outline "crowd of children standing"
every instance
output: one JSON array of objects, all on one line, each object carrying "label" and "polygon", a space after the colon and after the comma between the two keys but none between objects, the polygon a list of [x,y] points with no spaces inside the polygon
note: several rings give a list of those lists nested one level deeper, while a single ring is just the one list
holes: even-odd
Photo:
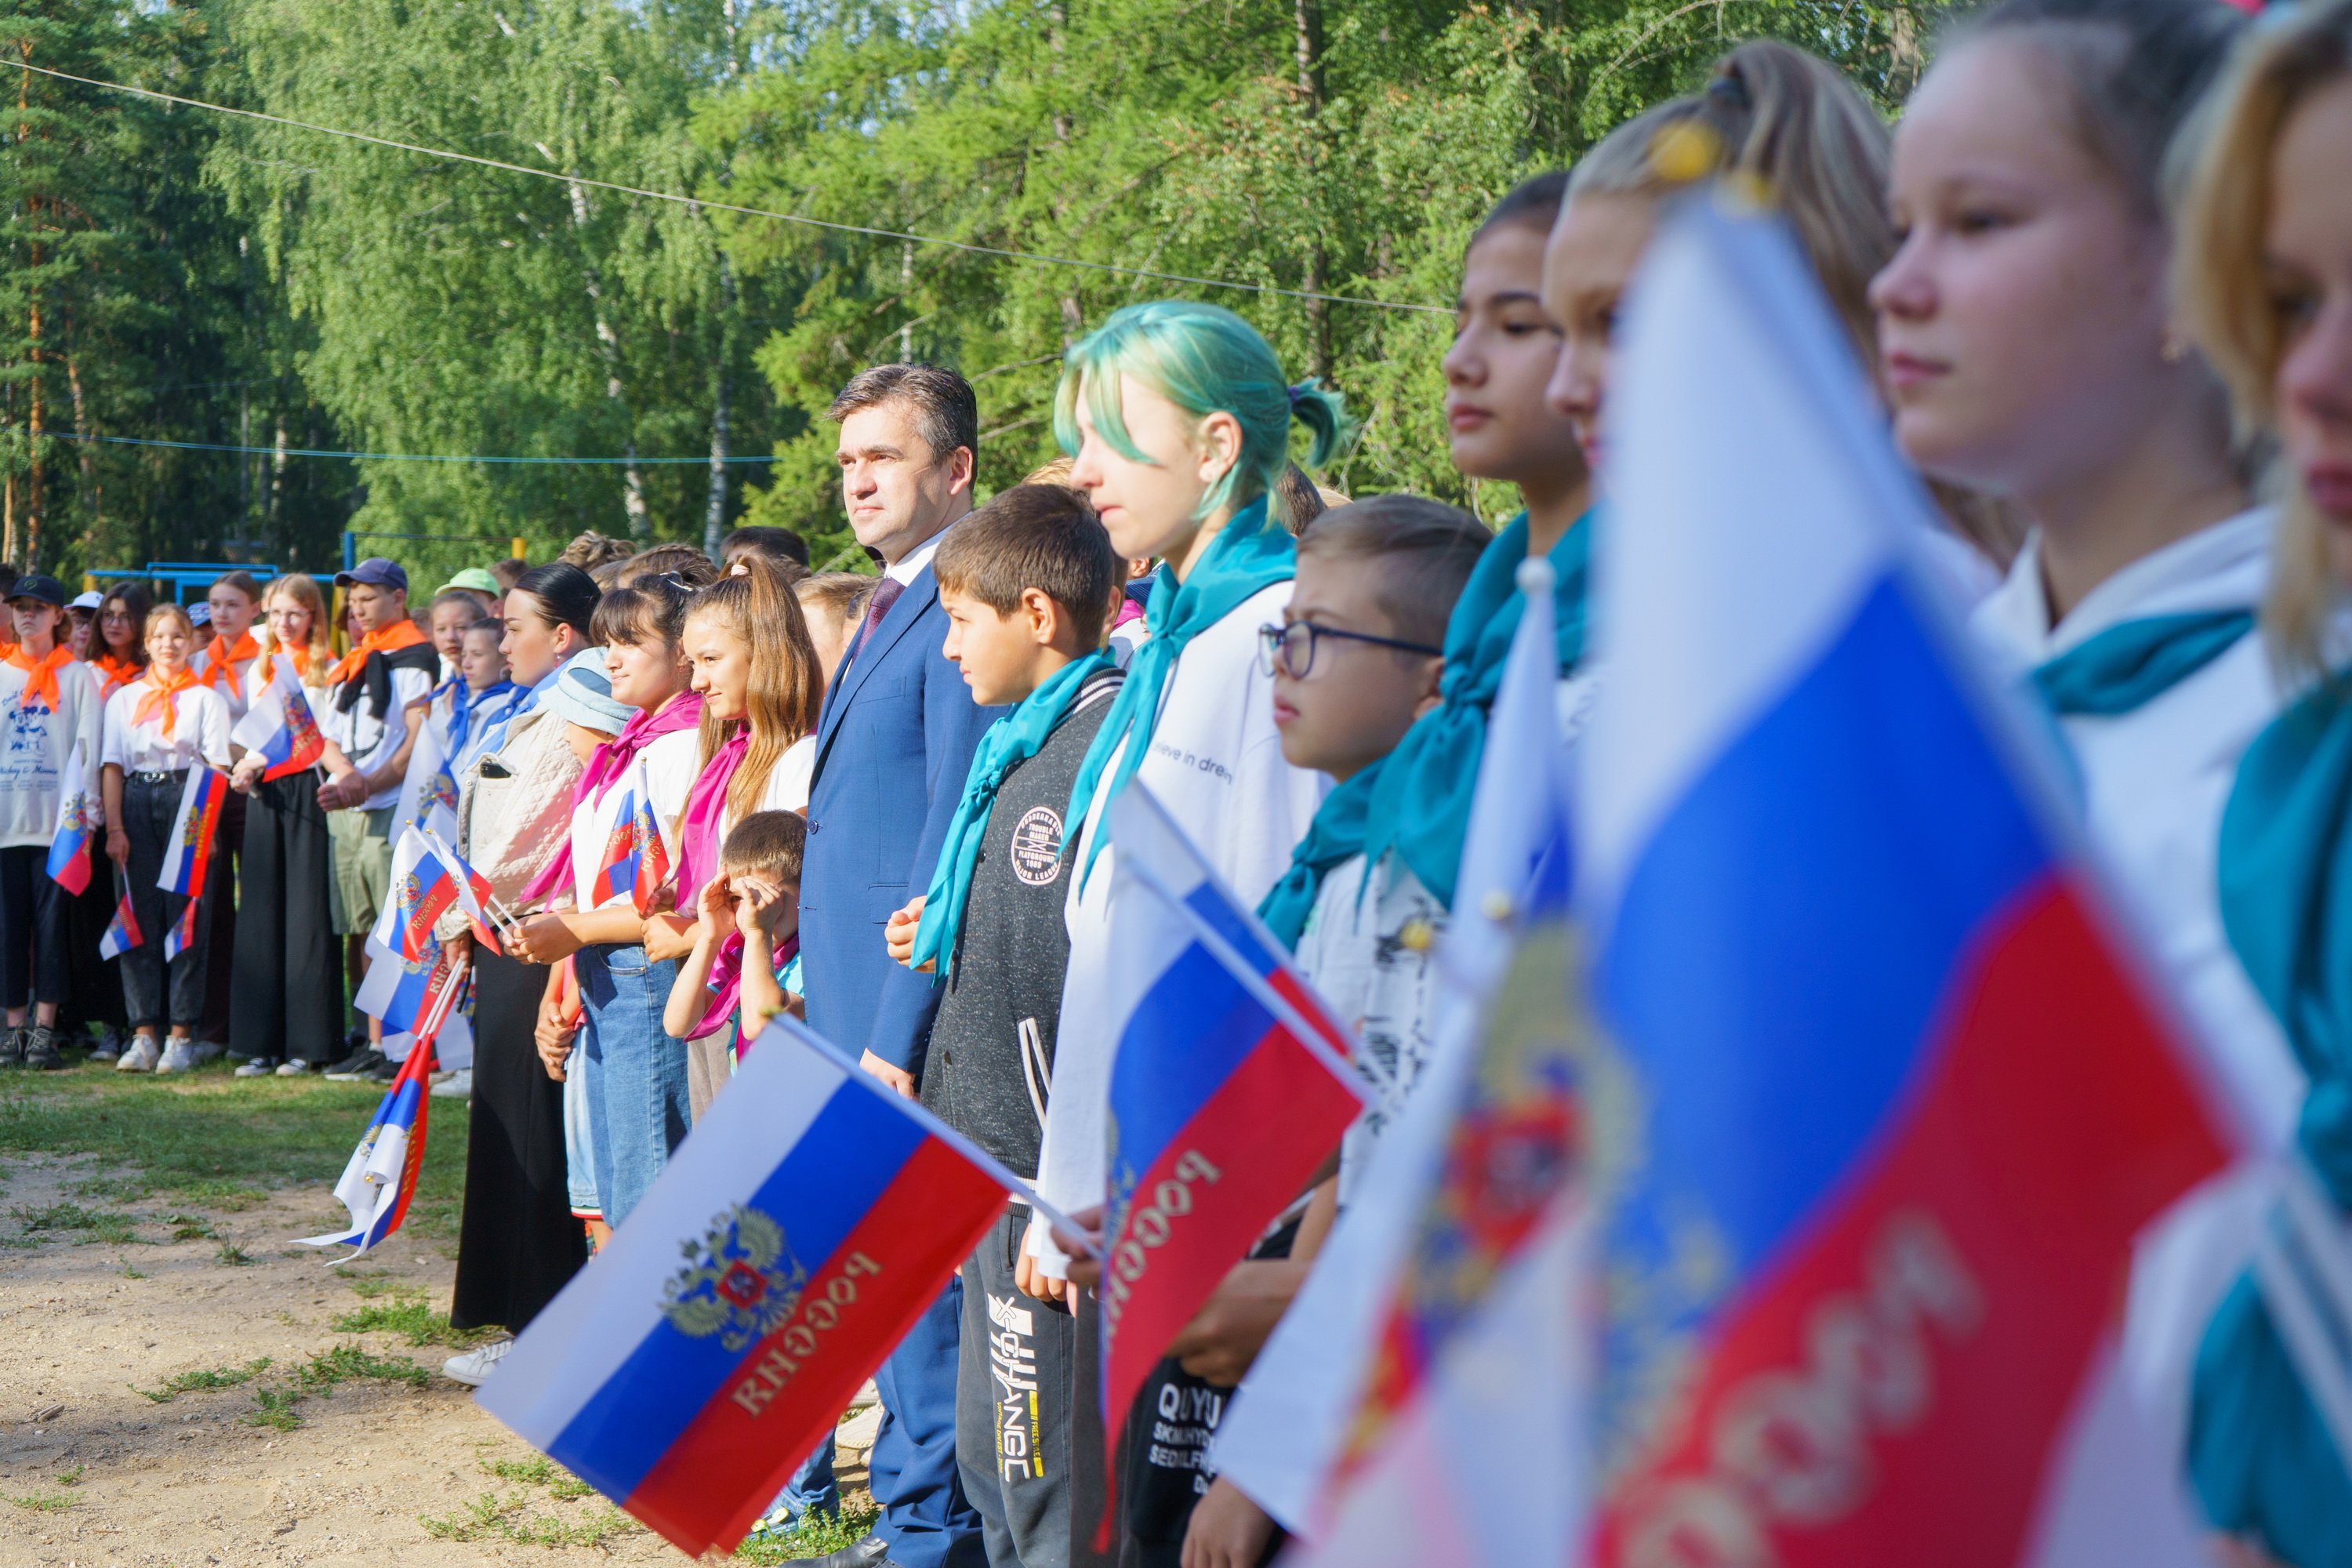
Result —
[{"label": "crowd of children standing", "polygon": [[[48,578],[17,578],[0,700],[14,716],[0,773],[0,1059],[58,1066],[60,1027],[99,1025],[122,1069],[184,1070],[218,1038],[257,1072],[387,1072],[312,983],[384,900],[398,800],[421,740],[446,766],[462,856],[519,916],[501,952],[474,952],[474,1105],[454,1321],[520,1331],[639,1201],[771,1015],[789,1008],[1076,1213],[1103,1201],[1115,856],[1104,807],[1139,780],[1294,952],[1381,1079],[1410,1094],[1450,1001],[1429,957],[1450,921],[1471,799],[1528,558],[1551,566],[1562,730],[1572,738],[1602,668],[1585,642],[1591,541],[1608,523],[1611,341],[1620,302],[1675,190],[1714,175],[1767,193],[1790,224],[1950,527],[1928,539],[1989,661],[2043,702],[2074,763],[2083,819],[2138,929],[2258,1119],[2352,1210],[2347,706],[2340,682],[2352,548],[2352,2],[2335,0],[2255,30],[2219,0],[2005,0],[1954,31],[1892,132],[1832,67],[1777,42],[1734,47],[1697,94],[1657,107],[1499,200],[1465,248],[1444,414],[1460,472],[1517,488],[1525,510],[1498,533],[1433,500],[1319,494],[1290,462],[1296,426],[1317,468],[1353,434],[1340,397],[1290,380],[1265,341],[1230,311],[1174,301],[1125,307],[1069,348],[1053,416],[1064,459],[974,509],[978,400],[952,371],[898,363],[859,374],[835,403],[844,506],[880,574],[812,574],[794,538],[747,529],[719,563],[679,544],[632,555],[586,541],[551,565],[459,574],[415,620],[401,567],[373,559],[343,574],[353,640],[338,657],[311,581],[225,576],[209,595],[211,638],[132,586],[79,606]],[[1168,1413],[1124,1445],[1113,1555],[1092,1545],[1103,1498],[1089,1270],[1071,1238],[1013,1209],[876,1377],[886,1415],[871,1463],[881,1522],[828,1566],[1255,1565],[1279,1544],[1269,1515],[1205,1466],[1208,1432],[1344,1213],[1382,1128],[1369,1111],[1297,1204],[1179,1337],[1140,1409]],[[2184,1321],[2130,1322],[2137,1359],[2193,1492],[2233,1546],[2310,1568],[2352,1552],[2352,1486],[2244,1268],[2245,1215],[2192,1201],[2137,1258]],[[94,955],[116,888],[72,897],[43,875],[64,756],[77,747],[103,774],[104,847],[149,942],[104,965]],[[186,946],[166,963],[155,938],[185,911],[153,882],[186,769],[231,769],[240,806]],[[321,774],[264,782],[227,733],[281,652],[310,691],[331,745]],[[674,885],[649,914],[593,887],[624,777],[642,779],[677,848]],[[801,1464],[774,1519],[836,1505],[829,1444]],[[208,973],[233,973],[221,1035],[207,1033]],[[451,1361],[453,1376],[490,1376],[504,1340]]]}]

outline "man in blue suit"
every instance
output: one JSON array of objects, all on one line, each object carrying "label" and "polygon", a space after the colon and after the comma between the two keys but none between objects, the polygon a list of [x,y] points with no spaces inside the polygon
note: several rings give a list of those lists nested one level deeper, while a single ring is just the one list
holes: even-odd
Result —
[{"label": "man in blue suit", "polygon": [[[888,916],[929,882],[982,733],[1002,710],[975,706],[956,666],[940,652],[949,626],[929,563],[942,534],[971,510],[978,435],[975,395],[958,374],[936,366],[900,363],[875,367],[854,378],[827,412],[840,426],[837,451],[845,501],[857,542],[882,555],[885,575],[824,700],[799,908],[808,1025],[846,1049],[862,1050],[865,1068],[910,1099],[915,1095],[938,998],[931,979],[890,962],[883,936]],[[876,1534],[812,1563],[828,1568],[985,1568],[980,1517],[962,1495],[955,1458],[955,1419],[960,1281],[952,1281],[875,1377],[885,1414],[869,1462],[872,1491],[884,1512]]]}]

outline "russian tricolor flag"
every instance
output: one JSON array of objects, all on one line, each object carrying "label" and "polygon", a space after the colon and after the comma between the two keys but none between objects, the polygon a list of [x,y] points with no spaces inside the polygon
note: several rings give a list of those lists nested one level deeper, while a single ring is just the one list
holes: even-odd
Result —
[{"label": "russian tricolor flag", "polygon": [[476,940],[494,952],[503,952],[496,920],[500,909],[489,880],[466,862],[432,826],[422,826],[419,830],[431,853],[455,874],[455,900],[467,914]]},{"label": "russian tricolor flag", "polygon": [[899,1097],[788,1018],[779,1017],[611,1242],[532,1322],[477,1397],[495,1416],[691,1555],[732,1549],[811,1448],[985,1234],[1019,1183],[914,1102]]},{"label": "russian tricolor flag", "polygon": [[1300,1196],[1363,1107],[1346,1035],[1285,959],[1283,947],[1228,890],[1146,785],[1132,782],[1109,806],[1118,855],[1109,942],[1120,965],[1116,1001],[1121,1019],[1109,1087],[1108,1202],[1105,1215],[1105,1265],[1099,1288],[1105,1435],[1115,1476],[1121,1428],[1136,1394],[1175,1336],[1270,1224]]},{"label": "russian tricolor flag", "polygon": [[113,917],[100,939],[99,950],[102,959],[112,959],[142,943],[143,937],[137,921],[130,895],[127,889],[122,892]]},{"label": "russian tricolor flag", "polygon": [[46,873],[71,894],[79,895],[87,889],[91,873],[91,858],[89,851],[97,804],[92,798],[83,744],[78,741],[70,749],[61,774],[59,814],[46,863]]},{"label": "russian tricolor flag", "polygon": [[1594,934],[1595,1084],[1614,1086],[1619,1121],[1594,1121],[1587,1175],[1601,1206],[1610,1311],[1600,1369],[1603,1482],[1592,1561],[1969,1565],[2189,1561],[2176,1459],[2147,1453],[2147,1423],[2116,1385],[2114,1348],[2130,1245],[2147,1221],[2231,1160],[2240,1136],[2218,1075],[2183,1040],[2104,914],[2066,830],[2041,739],[1971,668],[1937,584],[1908,560],[1936,514],[1889,445],[1885,417],[1797,248],[1776,221],[1695,203],[1660,231],[1638,279],[1612,396],[1611,510],[1596,563],[1604,676],[1583,748],[1578,872]]},{"label": "russian tricolor flag", "polygon": [[289,658],[281,654],[272,657],[270,681],[253,699],[229,737],[237,744],[264,757],[268,764],[262,775],[265,780],[279,779],[314,766],[324,754],[325,742]]},{"label": "russian tricolor flag", "polygon": [[389,897],[365,943],[371,964],[352,1004],[359,1011],[380,1020],[387,1037],[410,1032],[454,981],[457,969],[433,929],[439,918],[459,897],[459,881],[415,827],[404,829],[394,847]]},{"label": "russian tricolor flag", "polygon": [[334,1266],[357,1260],[399,1228],[409,1207],[425,1148],[430,1078],[436,1068],[435,1039],[451,1016],[449,1009],[457,989],[454,984],[444,990],[435,1013],[425,1017],[417,1036],[419,1048],[410,1050],[367,1126],[333,1193],[348,1210],[351,1224],[343,1231],[297,1239],[297,1244],[318,1247],[354,1245],[356,1251],[331,1261]]},{"label": "russian tricolor flag", "polygon": [[226,774],[202,765],[190,768],[156,885],[164,891],[182,894],[193,900],[201,896],[213,854],[217,819],[229,790]]},{"label": "russian tricolor flag", "polygon": [[164,952],[166,963],[177,957],[195,942],[197,921],[202,906],[196,899],[190,899],[186,902],[180,919],[174,921],[165,939]]}]

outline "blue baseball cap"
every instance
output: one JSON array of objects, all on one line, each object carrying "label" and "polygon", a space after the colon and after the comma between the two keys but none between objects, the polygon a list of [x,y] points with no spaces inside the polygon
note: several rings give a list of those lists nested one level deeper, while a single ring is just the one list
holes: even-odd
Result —
[{"label": "blue baseball cap", "polygon": [[603,648],[592,647],[574,655],[562,668],[542,702],[547,710],[566,721],[606,735],[617,735],[637,710],[614,698]]},{"label": "blue baseball cap", "polygon": [[406,592],[408,580],[404,567],[387,558],[371,557],[360,562],[349,571],[338,573],[332,581],[339,588],[358,585],[395,588]]}]

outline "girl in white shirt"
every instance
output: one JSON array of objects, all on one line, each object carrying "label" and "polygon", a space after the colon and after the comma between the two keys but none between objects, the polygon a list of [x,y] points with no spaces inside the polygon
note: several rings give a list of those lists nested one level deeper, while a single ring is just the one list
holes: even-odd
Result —
[{"label": "girl in white shirt", "polygon": [[[2049,703],[2078,773],[2088,837],[2108,863],[2129,917],[2266,1138],[2284,1142],[2302,1099],[2303,1075],[2224,937],[2216,893],[2219,822],[2242,752],[2278,710],[2283,697],[2253,620],[2270,574],[2268,514],[2252,508],[2221,386],[2176,328],[2160,165],[2164,150],[2224,60],[2245,18],[2206,0],[2010,0],[1968,24],[1915,91],[1895,138],[1890,195],[1902,246],[1870,289],[1897,441],[1926,473],[2014,502],[2033,530],[2005,583],[1977,610],[1974,626],[1997,665]],[[2193,1337],[2228,1279],[2245,1226],[2211,1194],[2186,1205],[2140,1249],[2128,1356],[2174,1442]],[[2157,1299],[2182,1315],[2170,1324],[2143,1304]]]},{"label": "girl in white shirt", "polygon": [[[0,750],[0,1002],[5,1003],[7,1032],[0,1046],[0,1059],[48,1068],[62,1066],[53,1034],[58,1011],[69,991],[68,896],[46,873],[46,858],[57,830],[68,764],[78,750],[84,770],[95,760],[99,730],[96,688],[88,669],[62,643],[68,619],[62,585],[47,576],[29,574],[18,580],[7,603],[17,641],[0,668],[0,717],[6,719],[6,743]],[[33,1005],[32,1028],[26,1028],[28,1001]]]},{"label": "girl in white shirt", "polygon": [[[143,633],[151,665],[142,679],[117,692],[107,706],[101,751],[108,855],[121,873],[139,932],[140,942],[122,955],[121,970],[134,1044],[117,1062],[117,1070],[178,1072],[196,1066],[190,1038],[203,1011],[208,948],[205,910],[196,912],[190,940],[167,962],[163,947],[190,900],[157,887],[190,768],[226,769],[229,758],[227,707],[216,693],[200,684],[189,663],[195,633],[184,609],[166,603],[150,610]],[[218,878],[208,874],[199,900],[213,898]],[[169,1045],[159,1048],[158,1036],[169,1021]]]}]

